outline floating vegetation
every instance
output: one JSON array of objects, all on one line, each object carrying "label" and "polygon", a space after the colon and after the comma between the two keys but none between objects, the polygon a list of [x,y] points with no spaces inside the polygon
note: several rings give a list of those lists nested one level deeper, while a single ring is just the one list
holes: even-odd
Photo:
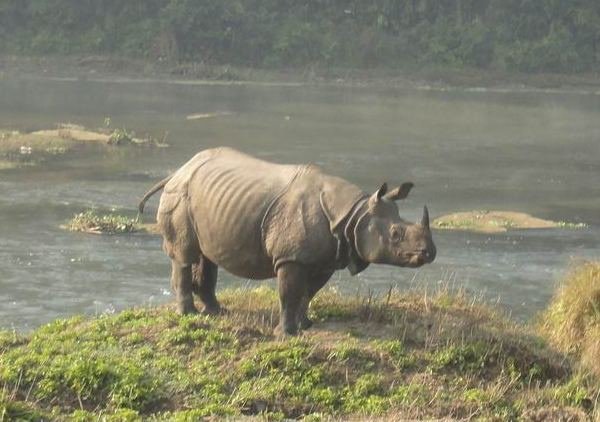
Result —
[{"label": "floating vegetation", "polygon": [[66,227],[72,231],[82,232],[96,234],[112,234],[131,233],[141,230],[137,220],[125,216],[112,213],[108,214],[99,214],[94,210],[88,210],[77,214],[70,220]]},{"label": "floating vegetation", "polygon": [[465,230],[486,233],[494,233],[505,232],[509,230],[522,229],[566,228],[571,229],[584,228],[588,226],[583,223],[570,223],[562,221],[558,222],[537,218],[525,213],[509,211],[495,211],[484,210],[480,211],[460,212],[443,216],[436,219],[432,222],[432,227],[440,229],[457,230]]}]

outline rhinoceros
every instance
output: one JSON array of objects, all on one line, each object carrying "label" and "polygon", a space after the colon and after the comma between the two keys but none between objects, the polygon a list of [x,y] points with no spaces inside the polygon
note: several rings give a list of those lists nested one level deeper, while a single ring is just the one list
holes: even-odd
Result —
[{"label": "rhinoceros", "polygon": [[328,175],[315,165],[280,165],[261,160],[230,148],[218,148],[201,151],[170,176],[158,183],[147,192],[139,204],[139,210],[142,214],[145,202],[155,193],[163,188],[157,213],[157,225],[163,237],[163,249],[170,258],[172,266],[171,284],[176,294],[177,312],[184,314],[198,312],[194,304],[194,292],[204,305],[203,313],[214,315],[222,311],[215,294],[218,266],[237,276],[252,279],[277,278],[280,301],[280,320],[275,332],[282,335],[294,334],[313,325],[306,313],[311,300],[337,270],[348,268],[352,276],[364,270],[371,263],[386,264],[403,267],[418,267],[434,260],[436,252],[429,225],[428,210],[425,206],[420,224],[409,223],[400,217],[395,201],[405,198],[414,185],[408,181],[389,192],[385,183],[373,194],[368,194],[355,185],[341,178]]}]

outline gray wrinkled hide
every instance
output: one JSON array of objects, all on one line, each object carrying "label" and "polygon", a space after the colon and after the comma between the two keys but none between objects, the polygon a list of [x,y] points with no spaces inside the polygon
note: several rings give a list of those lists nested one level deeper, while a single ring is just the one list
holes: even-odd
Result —
[{"label": "gray wrinkled hide", "polygon": [[[342,179],[326,175],[313,165],[278,165],[259,160],[229,148],[220,148],[200,152],[178,170],[164,188],[158,211],[158,224],[169,243],[167,253],[182,263],[196,263],[200,252],[213,262],[237,276],[254,279],[274,278],[279,265],[291,261],[334,271],[337,246],[332,230],[348,213],[358,200],[365,195],[358,187]],[[198,246],[190,248],[197,238]],[[191,253],[179,249],[191,249],[195,253]]]}]

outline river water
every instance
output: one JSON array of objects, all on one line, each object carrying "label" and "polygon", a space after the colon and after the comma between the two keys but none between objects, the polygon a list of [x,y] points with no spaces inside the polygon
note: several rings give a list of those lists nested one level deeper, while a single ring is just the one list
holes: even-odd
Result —
[{"label": "river water", "polygon": [[[328,86],[220,85],[147,81],[4,80],[0,80],[0,127],[26,131],[54,126],[57,122],[71,122],[90,127],[101,127],[109,116],[111,126],[127,128],[162,139],[166,135],[170,149],[123,148],[97,156],[72,155],[34,168],[0,172],[0,327],[26,331],[59,317],[81,313],[96,314],[172,300],[169,284],[170,262],[162,252],[160,238],[154,235],[104,236],[70,233],[58,228],[74,214],[87,208],[114,209],[134,216],[138,199],[156,181],[167,175],[199,150],[225,144],[269,160],[294,163],[312,162],[373,192],[384,180],[394,185],[410,179],[417,186],[400,206],[402,217],[418,220],[423,204],[427,204],[433,217],[454,211],[480,209],[518,210],[549,219],[588,223],[588,228],[515,231],[495,235],[438,231],[433,234],[439,252],[435,263],[417,270],[374,265],[355,278],[340,270],[329,282],[348,294],[370,290],[383,291],[394,285],[404,288],[447,286],[462,287],[508,309],[517,319],[528,319],[545,306],[557,284],[574,262],[600,257],[600,97],[599,93],[357,88]],[[256,285],[221,271],[219,287]],[[186,120],[189,114],[223,112],[231,114],[206,119]],[[145,218],[150,222],[156,209],[158,195],[150,202]]]}]

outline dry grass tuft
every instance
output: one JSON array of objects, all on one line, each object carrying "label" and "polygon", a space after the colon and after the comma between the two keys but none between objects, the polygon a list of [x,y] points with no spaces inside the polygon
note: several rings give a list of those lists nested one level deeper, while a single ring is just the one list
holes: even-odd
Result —
[{"label": "dry grass tuft", "polygon": [[589,262],[575,269],[566,278],[562,286],[555,295],[548,308],[540,317],[539,325],[545,334],[556,347],[565,352],[581,358],[582,364],[589,370],[600,376],[600,263],[593,263]]}]

